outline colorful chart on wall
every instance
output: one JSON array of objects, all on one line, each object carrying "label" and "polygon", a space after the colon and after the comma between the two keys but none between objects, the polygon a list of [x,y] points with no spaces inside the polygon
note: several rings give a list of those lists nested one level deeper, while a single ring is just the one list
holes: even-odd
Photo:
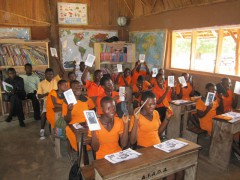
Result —
[{"label": "colorful chart on wall", "polygon": [[9,39],[13,38],[17,39],[21,39],[30,40],[31,38],[31,33],[30,28],[26,28],[16,27],[12,28],[8,27],[0,27],[0,38],[4,38]]},{"label": "colorful chart on wall", "polygon": [[88,24],[87,11],[87,4],[77,3],[69,3],[59,2],[58,5],[58,23],[61,24],[67,24],[82,25],[86,25]]},{"label": "colorful chart on wall", "polygon": [[129,33],[129,38],[131,43],[135,43],[136,48],[136,52],[135,56],[137,61],[139,57],[139,54],[145,54],[145,58],[147,63],[150,70],[152,70],[152,68],[163,68],[164,66],[164,62],[166,46],[166,39],[167,31],[165,30],[155,30],[153,31],[134,31]]},{"label": "colorful chart on wall", "polygon": [[117,31],[96,30],[91,30],[73,29],[61,28],[59,31],[60,42],[61,56],[63,63],[64,70],[65,69],[72,69],[73,67],[73,61],[75,60],[78,65],[81,62],[86,60],[88,54],[94,54],[93,50],[93,46],[95,42],[102,42],[107,39],[113,36],[118,36],[118,35]]}]

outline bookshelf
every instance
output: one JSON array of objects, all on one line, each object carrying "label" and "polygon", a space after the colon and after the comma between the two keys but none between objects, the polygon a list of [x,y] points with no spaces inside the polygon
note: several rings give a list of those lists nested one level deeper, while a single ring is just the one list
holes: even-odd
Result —
[{"label": "bookshelf", "polygon": [[[48,41],[26,41],[19,39],[0,39],[0,72],[2,77],[0,78],[5,79],[6,77],[6,73],[7,69],[11,67],[15,68],[17,74],[25,74],[25,70],[24,66],[27,62],[28,63],[32,64],[34,74],[35,72],[40,78],[41,79],[44,74],[45,69],[49,67],[49,56]],[[4,104],[2,100],[2,91],[0,87],[0,95],[1,111],[1,115],[2,115],[6,114],[6,110]]]},{"label": "bookshelf", "polygon": [[94,43],[94,55],[96,56],[95,65],[95,69],[101,69],[104,73],[108,73],[107,72],[111,74],[113,79],[117,76],[117,64],[121,64],[123,65],[123,69],[128,68],[132,69],[134,67],[135,61],[135,44],[131,43],[121,42],[115,42],[111,43]]}]

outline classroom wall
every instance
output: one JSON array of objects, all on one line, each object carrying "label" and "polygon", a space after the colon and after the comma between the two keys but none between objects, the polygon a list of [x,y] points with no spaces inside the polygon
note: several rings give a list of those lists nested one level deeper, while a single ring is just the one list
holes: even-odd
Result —
[{"label": "classroom wall", "polygon": [[[137,18],[131,19],[128,28],[129,31],[135,31],[159,29],[168,29],[169,31],[174,30],[187,29],[207,27],[217,26],[232,25],[240,25],[240,0],[236,1],[231,1],[214,4],[204,5],[193,7],[184,8],[147,16],[142,16]],[[193,78],[195,83],[196,89],[202,93],[206,93],[204,88],[206,83],[211,82],[215,83],[219,82],[223,75],[217,75],[217,76],[210,74],[201,74],[193,72],[189,72],[193,75]],[[166,69],[166,74],[173,73],[179,75],[185,70],[170,70]],[[168,51],[166,55],[165,64],[170,58],[170,47],[168,47]],[[238,78],[232,78],[235,80],[240,80],[239,76]]]}]

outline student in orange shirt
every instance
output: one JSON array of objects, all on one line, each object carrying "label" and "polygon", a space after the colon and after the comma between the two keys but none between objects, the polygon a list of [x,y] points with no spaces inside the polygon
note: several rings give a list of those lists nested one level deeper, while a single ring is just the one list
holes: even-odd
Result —
[{"label": "student in orange shirt", "polygon": [[104,92],[103,92],[98,96],[97,101],[97,111],[98,115],[101,115],[102,113],[101,107],[100,103],[102,98],[106,96],[113,98],[115,100],[116,104],[120,102],[119,97],[119,92],[114,91],[114,86],[112,81],[110,77],[106,76],[105,76],[101,78],[100,83],[104,90]]},{"label": "student in orange shirt", "polygon": [[58,81],[58,89],[56,90],[52,90],[48,95],[46,105],[46,115],[47,119],[51,125],[52,128],[56,127],[55,126],[55,111],[62,111],[62,106],[64,98],[63,92],[67,90],[68,89],[67,82],[66,80],[62,80]]},{"label": "student in orange shirt", "polygon": [[139,62],[141,61],[137,61],[135,64],[135,66],[131,73],[132,77],[132,85],[136,84],[137,82],[138,77],[141,75],[144,77],[149,76],[150,74],[150,72],[146,62],[143,63],[144,67],[145,65],[145,71],[141,70],[141,67],[142,63]]},{"label": "student in orange shirt", "polygon": [[67,84],[68,88],[70,88],[70,82],[74,80],[76,80],[76,74],[72,71],[71,70],[68,74],[68,80],[69,80]]},{"label": "student in orange shirt", "polygon": [[[122,119],[119,118],[114,116],[116,112],[116,107],[115,100],[112,98],[107,96],[101,99],[101,106],[103,114],[102,115],[99,119],[99,121],[101,129],[96,131],[92,131],[89,136],[92,136],[92,140],[91,144],[92,148],[96,153],[96,159],[101,159],[105,157],[103,156],[110,154],[115,153],[122,150],[122,148],[126,147],[128,142],[128,126],[129,116],[127,115],[123,115]],[[119,143],[120,141],[120,145],[119,147]]]},{"label": "student in orange shirt", "polygon": [[[156,84],[157,86],[157,81],[156,77],[150,77],[150,81],[149,81],[151,84],[153,88]],[[164,69],[160,68],[158,71],[158,74],[162,74],[162,76],[164,77],[164,81],[165,80],[165,76],[164,71],[165,73]],[[151,74],[152,76],[152,71]],[[165,81],[165,82],[166,82],[167,81]]]},{"label": "student in orange shirt", "polygon": [[123,86],[127,87],[131,85],[131,74],[130,74],[131,72],[129,68],[126,68],[124,71],[124,73],[120,72],[117,76],[115,82],[115,84],[118,84],[118,86]]},{"label": "student in orange shirt", "polygon": [[133,107],[134,109],[139,106],[141,98],[142,93],[148,90],[152,90],[150,89],[152,88],[150,83],[149,82],[144,80],[144,77],[140,75],[137,80],[137,83],[133,85],[132,89],[133,99]]},{"label": "student in orange shirt", "polygon": [[186,87],[182,87],[181,83],[180,85],[179,83],[176,87],[176,92],[178,99],[189,100],[190,100],[190,97],[193,96],[194,93],[193,84],[190,80],[189,75],[188,73],[184,73],[183,72],[182,77],[183,75],[186,81],[187,85]]},{"label": "student in orange shirt", "polygon": [[98,94],[102,94],[104,90],[103,89],[101,85],[100,84],[100,80],[103,76],[103,74],[101,70],[95,70],[94,72],[94,76],[93,81],[91,81],[87,80],[88,70],[89,72],[89,67],[86,67],[81,77],[82,82],[84,86],[85,86],[87,90],[87,94],[89,98],[90,98],[95,102],[97,98],[100,95]]},{"label": "student in orange shirt", "polygon": [[211,136],[212,128],[212,119],[215,115],[216,117],[216,109],[219,105],[221,103],[222,105],[222,102],[218,101],[216,97],[215,100],[207,106],[205,104],[206,99],[208,91],[209,92],[215,93],[215,85],[211,83],[209,83],[205,86],[206,92],[206,93],[205,97],[203,97],[196,102],[197,116],[198,116],[200,121],[200,125],[201,129],[203,129],[207,131],[209,136]]},{"label": "student in orange shirt", "polygon": [[[64,118],[69,125],[77,123],[81,123],[86,122],[86,120],[83,111],[85,110],[94,109],[95,106],[92,100],[89,98],[83,95],[82,94],[82,87],[79,81],[75,80],[71,82],[71,88],[74,94],[77,101],[77,104],[73,105],[74,104],[68,104],[64,102],[62,106],[62,114],[64,117]],[[67,126],[66,129],[66,135],[73,149],[76,151],[78,150],[76,138],[74,134],[69,126]]]}]

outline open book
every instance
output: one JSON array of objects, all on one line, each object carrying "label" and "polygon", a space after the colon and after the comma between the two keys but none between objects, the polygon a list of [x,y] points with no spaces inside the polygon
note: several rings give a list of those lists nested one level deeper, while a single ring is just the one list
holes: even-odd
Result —
[{"label": "open book", "polygon": [[73,92],[72,89],[70,89],[68,90],[63,93],[68,104],[76,104],[77,102],[77,101]]},{"label": "open book", "polygon": [[171,140],[168,140],[162,143],[155,145],[153,146],[156,148],[166,152],[169,153],[173,151],[177,150],[184,147],[184,146],[188,145],[188,143],[174,139],[169,139]]},{"label": "open book", "polygon": [[3,81],[2,83],[4,91],[9,92],[11,92],[13,90],[13,86],[10,84]]},{"label": "open book", "polygon": [[129,148],[128,149],[115,153],[107,155],[104,157],[105,159],[114,164],[124,161],[136,158],[142,154],[140,153],[139,153]]}]

